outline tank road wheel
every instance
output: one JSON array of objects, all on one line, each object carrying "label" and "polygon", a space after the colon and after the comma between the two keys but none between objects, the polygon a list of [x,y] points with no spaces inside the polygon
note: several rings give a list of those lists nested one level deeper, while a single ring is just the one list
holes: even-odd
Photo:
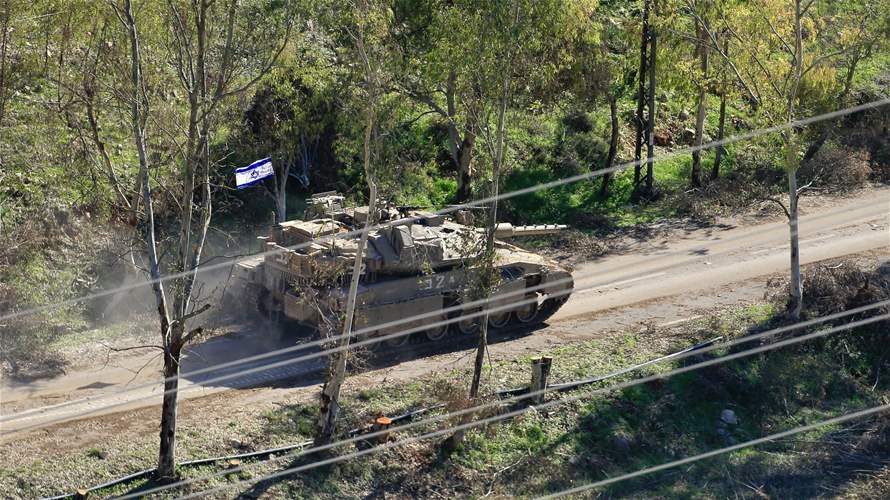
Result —
[{"label": "tank road wheel", "polygon": [[399,332],[399,335],[391,337],[386,339],[385,342],[388,347],[395,348],[401,348],[407,345],[410,341],[412,334],[402,334],[401,329],[397,332],[390,332],[384,335],[385,336],[394,334]]},{"label": "tank road wheel", "polygon": [[509,310],[504,310],[492,313],[488,315],[488,323],[490,327],[495,328],[502,328],[508,325],[510,321],[511,314]]},{"label": "tank road wheel", "polygon": [[449,331],[449,325],[444,315],[437,318],[435,324],[425,331],[424,334],[427,339],[434,342],[439,341],[446,337]]},{"label": "tank road wheel", "polygon": [[[527,324],[532,322],[536,319],[538,311],[538,305],[536,301],[534,302],[530,302],[522,305],[517,309],[515,311],[515,316],[518,322]],[[532,298],[528,298],[525,300],[529,300]]]},{"label": "tank road wheel", "polygon": [[465,310],[458,321],[455,324],[459,333],[463,335],[476,335],[480,330],[481,316],[465,317],[466,315],[478,312],[478,310]]}]

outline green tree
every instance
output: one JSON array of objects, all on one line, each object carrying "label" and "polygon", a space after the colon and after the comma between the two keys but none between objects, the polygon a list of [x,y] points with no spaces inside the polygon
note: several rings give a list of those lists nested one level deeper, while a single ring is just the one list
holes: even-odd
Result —
[{"label": "green tree", "polygon": [[354,258],[343,321],[341,338],[336,344],[343,349],[330,355],[328,371],[322,391],[318,427],[315,441],[318,446],[329,443],[334,436],[339,408],[340,389],[346,377],[347,361],[357,303],[357,295],[370,229],[376,221],[378,193],[377,172],[380,166],[373,164],[373,153],[379,141],[379,132],[376,128],[378,109],[384,85],[384,75],[382,70],[388,54],[384,42],[386,29],[391,21],[389,14],[379,3],[359,0],[345,29],[352,40],[351,60],[354,71],[353,78],[361,91],[355,96],[363,102],[364,129],[362,154],[364,177],[368,187],[368,216],[363,225]]},{"label": "green tree", "polygon": [[[447,148],[456,173],[458,186],[457,201],[461,202],[470,199],[476,170],[474,156],[480,132],[487,124],[481,122],[500,94],[480,86],[478,74],[489,70],[490,53],[495,50],[490,37],[481,34],[485,20],[512,6],[501,2],[457,0],[395,0],[393,8],[392,40],[400,56],[393,66],[395,89],[440,118],[448,132]],[[515,93],[518,102],[550,99],[555,74],[582,55],[569,50],[578,36],[585,36],[589,28],[587,12],[593,11],[594,0],[547,1],[539,2],[524,24],[522,42],[529,53],[527,60],[535,66],[516,67],[514,77],[519,81]]]},{"label": "green tree", "polygon": [[[743,72],[738,77],[756,100],[758,113],[771,125],[794,122],[804,114],[812,113],[835,96],[838,66],[862,49],[865,29],[873,12],[864,4],[854,2],[850,10],[837,8],[837,3],[817,0],[759,0],[749,5],[739,4],[725,11],[719,30],[727,32],[738,45],[734,58]],[[799,203],[801,196],[811,185],[799,186],[797,176],[803,154],[803,133],[795,127],[781,132],[782,148],[781,163],[788,181],[788,204],[776,198],[769,199],[781,206],[789,221],[790,239],[790,279],[789,316],[797,320],[801,312],[803,291],[800,271],[799,218]]]},{"label": "green tree", "polygon": [[[242,4],[236,0],[218,3],[208,0],[189,2],[169,1],[159,17],[150,17],[142,10],[138,21],[131,0],[124,0],[122,4],[110,4],[124,29],[129,47],[129,86],[121,97],[123,109],[129,109],[133,140],[138,157],[144,215],[144,240],[151,284],[156,300],[164,365],[164,392],[161,413],[159,454],[157,474],[161,479],[175,476],[175,458],[179,372],[183,347],[203,331],[190,321],[210,307],[210,303],[197,304],[201,297],[195,297],[195,284],[203,253],[212,214],[210,142],[219,125],[218,120],[223,102],[248,89],[268,71],[288,40],[289,26],[281,10],[252,3]],[[159,58],[170,60],[184,97],[179,118],[167,144],[172,150],[162,152],[177,159],[178,172],[167,184],[176,187],[181,200],[174,221],[178,227],[164,230],[155,216],[154,183],[151,174],[150,146],[156,129],[163,129],[152,115],[152,106],[159,89],[146,76],[143,68]],[[164,49],[154,46],[146,48],[140,35],[162,26],[169,30],[169,44]],[[176,240],[170,252],[159,253],[159,241]],[[162,22],[152,27],[151,20]],[[163,260],[165,254],[172,254],[170,259]]]}]

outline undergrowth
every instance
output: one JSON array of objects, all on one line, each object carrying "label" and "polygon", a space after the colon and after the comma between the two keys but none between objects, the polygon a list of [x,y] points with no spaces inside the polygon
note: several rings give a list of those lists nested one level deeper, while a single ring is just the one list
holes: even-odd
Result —
[{"label": "undergrowth", "polygon": [[[890,395],[890,379],[854,369],[830,343],[816,344],[777,350],[616,391],[592,392],[627,378],[659,373],[706,357],[727,354],[720,350],[684,361],[655,365],[547,400],[555,404],[526,411],[522,416],[469,431],[461,447],[450,454],[439,448],[439,440],[427,440],[270,481],[240,484],[244,480],[316,460],[314,454],[300,460],[279,457],[276,461],[249,464],[246,472],[192,485],[191,492],[218,485],[229,487],[222,495],[327,498],[387,495],[421,497],[440,495],[478,498],[486,495],[532,497],[674,460],[879,404]],[[867,478],[882,474],[890,448],[890,435],[884,419],[869,419],[821,429],[790,439],[743,450],[607,487],[603,492],[608,497],[669,498],[747,496],[750,483],[766,496],[788,498],[811,497],[826,489],[854,492],[873,489]],[[720,335],[733,338],[784,323],[780,307],[763,303],[667,328],[616,333],[542,353],[554,358],[552,384],[607,373]],[[203,423],[183,421],[183,460],[230,450],[258,449],[309,438],[316,409],[303,402],[284,402]],[[46,494],[126,472],[101,456],[120,457],[118,438],[127,440],[134,456],[147,457],[141,466],[150,467],[153,438],[134,442],[122,436],[111,440],[99,451],[87,449],[80,455],[4,463],[0,481],[13,491]],[[395,415],[442,401],[465,391],[463,368],[448,373],[427,376],[411,382],[349,389],[343,401],[343,429],[361,425],[380,413]],[[496,362],[484,376],[484,392],[527,384],[530,356]],[[50,471],[68,468],[85,472],[75,483]],[[443,424],[424,424],[395,438],[436,430]],[[213,473],[213,468],[181,469],[185,478]],[[881,332],[861,330],[836,336],[840,339]],[[130,484],[98,495],[120,494],[140,485]],[[729,409],[737,420],[727,424],[721,415]],[[356,451],[351,445],[334,454]],[[223,436],[241,436],[228,444]],[[97,462],[115,467],[91,468]],[[567,396],[575,401],[557,403]],[[359,442],[358,450],[371,444]]]}]

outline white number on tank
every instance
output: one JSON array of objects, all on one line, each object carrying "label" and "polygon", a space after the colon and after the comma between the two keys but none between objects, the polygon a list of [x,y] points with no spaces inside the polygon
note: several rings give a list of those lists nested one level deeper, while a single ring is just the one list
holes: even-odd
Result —
[{"label": "white number on tank", "polygon": [[429,290],[440,289],[444,287],[445,283],[445,276],[441,275],[434,275],[421,279],[420,286],[420,290]]}]

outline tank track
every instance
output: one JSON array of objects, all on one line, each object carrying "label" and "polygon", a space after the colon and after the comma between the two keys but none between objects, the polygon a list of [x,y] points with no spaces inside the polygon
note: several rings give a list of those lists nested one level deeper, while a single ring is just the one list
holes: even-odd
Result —
[{"label": "tank track", "polygon": [[[527,322],[517,322],[514,317],[507,325],[499,327],[489,326],[489,331],[500,333],[506,333],[531,330],[545,322],[557,312],[568,300],[568,295],[562,297],[545,299],[541,302],[534,318]],[[452,322],[449,326],[449,334],[439,340],[429,340],[422,331],[411,333],[409,342],[401,346],[391,346],[385,340],[378,343],[370,344],[375,352],[379,354],[399,352],[401,350],[411,348],[408,346],[432,345],[446,343],[455,338],[464,338],[472,335],[463,334],[457,331],[457,322]],[[311,325],[290,321],[293,325],[313,330],[312,339],[319,338],[317,330]],[[268,314],[264,312],[261,317],[268,318]],[[257,303],[261,301],[263,297],[258,297]],[[455,319],[460,316],[451,316]]]},{"label": "tank track", "polygon": [[[529,322],[521,323],[513,319],[506,325],[500,327],[496,327],[489,325],[489,330],[501,333],[505,333],[530,330],[535,328],[545,322],[557,312],[568,300],[568,296],[563,297],[547,299],[541,302],[537,313],[533,319]],[[417,332],[410,335],[413,344],[423,345],[424,344],[433,344],[446,343],[455,337],[468,337],[456,331],[456,323],[451,323],[450,328],[453,333],[440,340],[434,341],[429,339],[421,332]],[[391,348],[381,346],[377,351],[381,353],[386,352],[392,352]],[[399,347],[392,350],[398,351]],[[380,343],[385,345],[385,341]]]},{"label": "tank track", "polygon": [[[440,340],[434,341],[429,339],[421,332],[410,335],[410,342],[400,346],[391,346],[384,341],[371,345],[375,346],[368,353],[371,366],[386,366],[390,364],[472,348],[477,344],[478,335],[463,335],[452,329],[449,335]],[[538,313],[534,319],[526,323],[511,320],[509,324],[501,327],[490,327],[489,333],[496,336],[498,342],[511,340],[528,334],[552,316],[567,300],[567,296],[554,299],[546,299],[541,303]],[[308,377],[322,377],[325,372],[324,368],[303,372],[297,376],[287,376],[277,380],[304,379]],[[282,334],[287,336],[293,342],[293,331],[283,325]],[[297,343],[308,342],[316,338],[315,334],[309,334]],[[356,368],[363,372],[368,366],[351,366],[351,369]],[[300,324],[301,329],[310,329],[310,325]],[[297,323],[292,321],[292,326],[296,327]]]}]

